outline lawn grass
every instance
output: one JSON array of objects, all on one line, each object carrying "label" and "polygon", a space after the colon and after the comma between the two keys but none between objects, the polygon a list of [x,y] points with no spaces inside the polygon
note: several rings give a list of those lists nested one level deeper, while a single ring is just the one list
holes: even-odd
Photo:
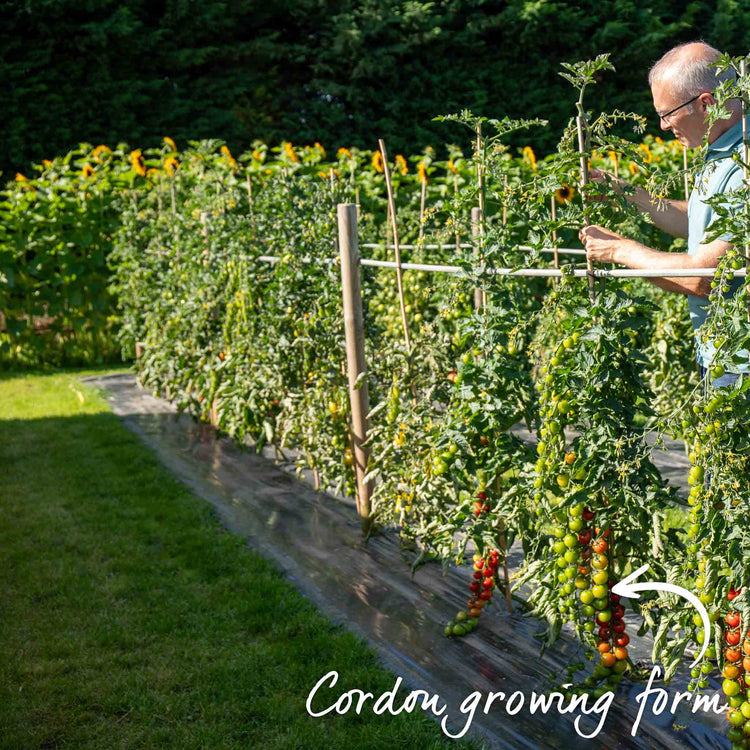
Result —
[{"label": "lawn grass", "polygon": [[395,676],[379,667],[376,656],[358,638],[324,618],[273,567],[247,548],[243,539],[222,529],[209,506],[175,480],[93,391],[77,382],[83,371],[0,375],[0,737],[2,748],[59,747],[91,748],[150,747],[203,748],[431,748],[449,745],[435,723],[418,714],[308,717],[304,705],[309,691],[318,679],[334,668],[341,675],[336,691],[359,687],[377,695],[393,687]]}]

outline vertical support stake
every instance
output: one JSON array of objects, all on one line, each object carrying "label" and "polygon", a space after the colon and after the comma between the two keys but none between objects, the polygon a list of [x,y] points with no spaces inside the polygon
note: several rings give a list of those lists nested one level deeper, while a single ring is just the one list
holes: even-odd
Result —
[{"label": "vertical support stake", "polygon": [[357,484],[357,510],[362,520],[363,533],[367,534],[371,524],[370,486],[364,482],[370,450],[364,446],[368,434],[369,391],[366,378],[359,388],[355,387],[360,374],[366,373],[362,300],[360,284],[359,255],[357,224],[357,205],[350,204],[338,204],[337,209],[346,349],[347,367],[352,428],[353,450]]}]

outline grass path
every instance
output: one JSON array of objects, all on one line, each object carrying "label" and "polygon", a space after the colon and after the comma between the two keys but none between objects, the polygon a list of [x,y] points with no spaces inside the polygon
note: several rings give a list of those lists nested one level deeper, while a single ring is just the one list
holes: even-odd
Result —
[{"label": "grass path", "polygon": [[448,746],[437,725],[418,714],[308,717],[304,705],[309,691],[318,679],[334,668],[341,676],[335,692],[357,686],[377,695],[393,686],[396,677],[380,667],[374,654],[357,638],[319,615],[280,574],[245,546],[243,539],[222,529],[209,507],[170,476],[151,453],[120,422],[99,396],[76,381],[84,371],[0,376],[0,748],[55,747],[300,748],[434,748]]}]

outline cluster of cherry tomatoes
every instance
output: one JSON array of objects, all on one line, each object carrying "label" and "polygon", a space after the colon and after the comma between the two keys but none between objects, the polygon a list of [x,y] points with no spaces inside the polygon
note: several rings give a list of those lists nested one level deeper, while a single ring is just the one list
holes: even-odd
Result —
[{"label": "cluster of cherry tomatoes", "polygon": [[472,578],[469,584],[469,589],[472,595],[467,604],[467,609],[458,613],[455,621],[449,622],[446,626],[444,631],[446,636],[462,636],[471,632],[477,625],[483,609],[491,600],[496,584],[497,571],[500,564],[500,553],[496,550],[491,550],[485,557],[478,553],[474,555],[474,559]]}]

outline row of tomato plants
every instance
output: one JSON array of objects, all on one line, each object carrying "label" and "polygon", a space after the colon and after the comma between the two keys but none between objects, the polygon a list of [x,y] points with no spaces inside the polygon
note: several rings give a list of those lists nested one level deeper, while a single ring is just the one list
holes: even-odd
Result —
[{"label": "row of tomato plants", "polygon": [[[732,724],[745,725],[744,683],[739,682],[745,597],[746,484],[742,481],[747,421],[744,380],[735,389],[686,393],[659,427],[684,433],[692,444],[688,532],[665,525],[666,510],[680,502],[652,463],[641,425],[657,404],[646,351],[657,299],[643,282],[599,284],[592,301],[581,281],[565,277],[556,285],[488,275],[489,265],[528,265],[542,257],[521,248],[522,243],[538,250],[584,220],[644,231],[622,207],[571,201],[550,216],[548,197],[570,183],[578,154],[567,133],[550,171],[508,179],[499,138],[526,123],[501,122],[474,155],[485,176],[486,224],[480,243],[456,259],[466,271],[460,279],[412,275],[408,313],[415,332],[410,349],[398,341],[393,278],[363,270],[368,376],[372,396],[369,479],[374,487],[373,512],[380,524],[394,524],[414,551],[414,566],[431,559],[460,564],[469,545],[476,551],[467,609],[447,631],[456,635],[471,629],[497,587],[504,550],[519,539],[526,557],[517,584],[529,586],[531,608],[548,623],[547,647],[570,622],[596,666],[585,670],[575,690],[611,691],[634,666],[628,654],[623,602],[610,592],[613,583],[645,562],[654,574],[696,589],[711,612],[715,641],[693,676],[692,689],[704,689],[715,661],[724,674]],[[299,468],[316,470],[323,486],[354,493],[343,353],[339,277],[333,256],[334,204],[354,197],[347,182],[293,179],[287,171],[250,196],[231,169],[218,176],[208,169],[177,175],[174,211],[157,191],[133,193],[116,249],[117,293],[124,303],[124,342],[144,344],[138,367],[142,381],[205,418],[216,403],[220,427],[236,437],[295,449]],[[689,648],[705,639],[691,612],[666,595],[652,596],[640,613],[655,636],[654,657],[663,661],[669,681]],[[717,271],[711,326],[722,347],[713,374],[730,367],[748,332],[744,289],[729,303],[720,294],[738,260],[730,253]],[[443,209],[438,239],[453,233],[455,217],[478,199],[475,185],[467,184]],[[536,453],[510,429],[521,420],[537,431]],[[382,239],[382,228],[362,211],[361,237]],[[479,286],[487,301],[479,311],[472,310],[473,291]],[[678,346],[671,330],[663,336],[672,351]],[[261,254],[277,255],[275,265],[258,259]],[[456,118],[474,128],[475,117]],[[735,726],[730,737],[743,747]],[[599,146],[616,146],[602,137]]]}]

